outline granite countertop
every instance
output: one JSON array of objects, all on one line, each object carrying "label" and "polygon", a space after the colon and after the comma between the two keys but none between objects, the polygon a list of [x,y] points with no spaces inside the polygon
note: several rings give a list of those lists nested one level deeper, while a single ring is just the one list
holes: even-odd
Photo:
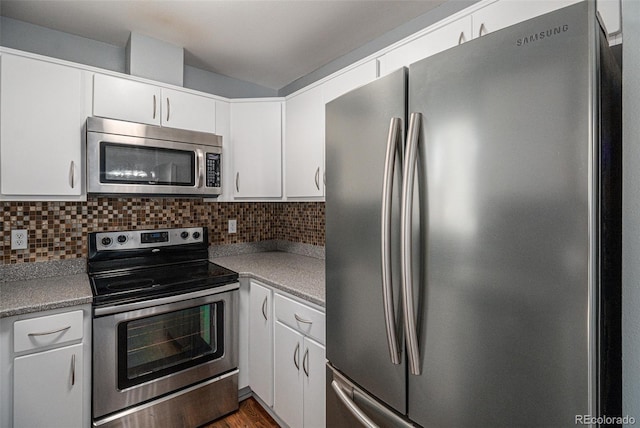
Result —
[{"label": "granite countertop", "polygon": [[276,251],[272,252],[264,252],[212,258],[211,261],[239,273],[241,277],[249,277],[254,278],[266,284],[323,307],[325,306],[325,261],[317,258],[283,252]]},{"label": "granite countertop", "polygon": [[91,303],[93,298],[88,276],[85,273],[70,275],[4,282],[0,283],[0,318],[30,313]]}]

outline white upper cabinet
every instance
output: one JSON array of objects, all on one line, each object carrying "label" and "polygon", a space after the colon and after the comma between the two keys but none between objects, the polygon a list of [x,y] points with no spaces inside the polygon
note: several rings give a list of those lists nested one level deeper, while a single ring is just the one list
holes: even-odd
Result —
[{"label": "white upper cabinet", "polygon": [[285,139],[284,152],[285,156],[286,197],[291,198],[320,198],[324,196],[325,104],[349,91],[372,81],[377,77],[377,67],[375,59],[367,62],[335,76],[323,83],[289,98],[286,102]]},{"label": "white upper cabinet", "polygon": [[500,0],[480,9],[472,14],[473,22],[473,38],[479,37],[537,16],[542,15],[572,4],[579,2],[581,0],[556,0],[534,1],[506,0]]},{"label": "white upper cabinet", "polygon": [[153,125],[160,125],[161,111],[161,89],[155,86],[134,81],[105,75],[95,74],[94,79],[93,115],[96,116]]},{"label": "white upper cabinet", "polygon": [[232,180],[235,198],[282,198],[282,101],[260,101],[235,102],[231,103],[230,114],[231,145],[233,152],[234,172]]},{"label": "white upper cabinet", "polygon": [[162,88],[162,115],[161,120],[162,126],[206,132],[215,133],[215,115],[216,102],[214,99],[170,89]]},{"label": "white upper cabinet", "polygon": [[607,29],[608,34],[611,35],[619,34],[622,30],[621,25],[621,4],[620,0],[597,0],[597,8]]},{"label": "white upper cabinet", "polygon": [[324,100],[325,104],[334,99],[356,88],[366,84],[376,79],[377,75],[377,67],[376,60],[372,60],[351,69],[334,77],[322,84]]},{"label": "white upper cabinet", "polygon": [[87,113],[85,98],[88,74],[78,69],[48,62],[13,55],[3,54],[1,62],[0,110],[2,114],[0,132],[0,187],[3,198],[27,196],[33,199],[77,199],[82,193],[82,132]]},{"label": "white upper cabinet", "polygon": [[324,111],[325,105],[321,86],[317,86],[309,90],[295,96],[286,101],[285,150],[286,197],[322,197],[324,193],[324,137],[325,133],[324,126]]},{"label": "white upper cabinet", "polygon": [[378,58],[381,77],[404,66],[408,66],[413,63],[440,52],[463,43],[471,39],[472,29],[472,21],[470,15],[457,20],[449,24],[433,30],[398,47]]},{"label": "white upper cabinet", "polygon": [[207,132],[215,133],[215,99],[126,79],[107,75],[95,74],[94,79],[93,116],[103,117],[140,123]]}]

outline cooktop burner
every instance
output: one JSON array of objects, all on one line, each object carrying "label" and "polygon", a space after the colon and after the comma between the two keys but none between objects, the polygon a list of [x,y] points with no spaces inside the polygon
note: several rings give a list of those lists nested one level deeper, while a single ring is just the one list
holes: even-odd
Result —
[{"label": "cooktop burner", "polygon": [[147,231],[108,232],[90,234],[88,271],[94,296],[94,306],[132,302],[186,293],[228,284],[238,280],[238,273],[208,261],[208,236],[206,228],[190,228]]}]

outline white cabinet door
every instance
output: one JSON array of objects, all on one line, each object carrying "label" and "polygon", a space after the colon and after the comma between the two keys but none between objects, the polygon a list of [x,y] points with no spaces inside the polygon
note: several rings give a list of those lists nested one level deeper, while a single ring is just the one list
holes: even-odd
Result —
[{"label": "white cabinet door", "polygon": [[273,324],[271,291],[251,280],[249,299],[249,381],[252,391],[256,394],[269,406],[273,406]]},{"label": "white cabinet door", "polygon": [[413,63],[455,46],[471,39],[472,25],[471,17],[467,16],[425,34],[405,44],[400,46],[378,58],[380,76],[383,76],[404,66],[408,66]]},{"label": "white cabinet door", "polygon": [[15,428],[26,427],[44,427],[79,428],[84,426],[83,407],[83,344],[75,345],[15,358],[14,363],[14,424]]},{"label": "white cabinet door", "polygon": [[82,191],[82,130],[85,119],[83,79],[87,74],[74,68],[37,60],[4,54],[1,61],[0,109],[1,113],[0,144],[0,176],[1,194],[6,195],[79,196]]},{"label": "white cabinet door", "polygon": [[161,120],[162,126],[205,132],[215,133],[215,112],[216,102],[214,99],[174,90],[162,88],[162,115]]},{"label": "white cabinet door", "polygon": [[286,197],[322,197],[324,193],[324,141],[325,107],[321,85],[286,100],[286,107],[285,143],[284,147],[285,159]]},{"label": "white cabinet door", "polygon": [[472,14],[473,24],[473,38],[479,37],[526,20],[561,8],[580,1],[581,0],[556,0],[534,1],[506,0],[500,0],[485,7],[477,11]]},{"label": "white cabinet door", "polygon": [[236,102],[231,104],[231,144],[233,148],[234,172],[234,194],[236,198],[278,198],[282,196],[282,164],[281,157],[282,147],[281,143],[282,125],[282,102],[266,101],[256,102]]},{"label": "white cabinet door", "polygon": [[326,399],[325,394],[326,389],[325,380],[326,376],[325,363],[325,348],[320,344],[306,337],[304,339],[303,371],[305,375],[304,380],[304,403],[303,407],[304,423],[304,428],[325,428],[326,423],[325,404]]},{"label": "white cabinet door", "polygon": [[303,376],[303,335],[276,321],[275,326],[275,334],[274,393],[274,412],[291,428],[302,428],[304,423],[303,416]]},{"label": "white cabinet door", "polygon": [[621,30],[621,5],[620,0],[597,0],[597,9],[601,16],[609,35],[618,34]]},{"label": "white cabinet door", "polygon": [[356,88],[375,80],[377,76],[377,67],[376,60],[371,60],[333,78],[322,84],[324,100],[324,104]]},{"label": "white cabinet door", "polygon": [[159,87],[130,80],[99,74],[94,74],[93,114],[96,116],[153,125],[160,125],[161,111],[161,91]]}]

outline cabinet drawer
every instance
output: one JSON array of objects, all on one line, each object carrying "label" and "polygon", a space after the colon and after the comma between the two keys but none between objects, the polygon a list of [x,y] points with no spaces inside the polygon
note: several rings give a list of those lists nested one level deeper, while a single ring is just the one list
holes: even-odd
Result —
[{"label": "cabinet drawer", "polygon": [[81,340],[83,336],[83,311],[79,310],[70,312],[17,321],[14,324],[14,352],[19,352],[36,349],[53,345],[58,345],[77,340]]},{"label": "cabinet drawer", "polygon": [[324,344],[325,342],[325,317],[323,313],[283,296],[276,294],[274,299],[275,305],[275,314],[277,320]]}]

